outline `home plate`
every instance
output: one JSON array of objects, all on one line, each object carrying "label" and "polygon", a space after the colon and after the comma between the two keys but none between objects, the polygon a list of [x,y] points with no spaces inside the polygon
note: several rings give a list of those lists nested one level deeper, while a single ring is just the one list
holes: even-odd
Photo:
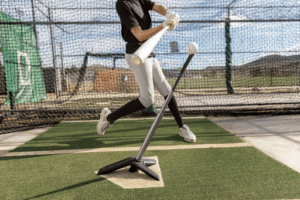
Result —
[{"label": "home plate", "polygon": [[[150,177],[140,170],[137,170],[139,171],[133,173],[129,172],[130,165],[121,169],[114,171],[108,174],[99,175],[105,178],[110,181],[120,186],[125,189],[144,188],[160,187],[164,187],[164,184],[157,156],[152,156],[154,157],[147,157],[147,158],[156,160],[156,164],[149,167],[152,170],[159,175],[160,181],[154,179]],[[95,171],[96,175],[99,171]]]}]

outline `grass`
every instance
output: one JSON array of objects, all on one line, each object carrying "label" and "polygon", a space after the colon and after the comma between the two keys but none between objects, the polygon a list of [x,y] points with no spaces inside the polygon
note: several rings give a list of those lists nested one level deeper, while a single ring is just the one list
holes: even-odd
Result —
[{"label": "grass", "polygon": [[[36,156],[14,157],[0,157],[0,200],[25,199],[54,199],[58,200],[81,199],[113,199],[160,199],[164,200],[173,199],[291,199],[300,198],[300,174],[269,157],[253,147],[241,147],[239,148],[220,148],[158,151],[146,151],[144,157],[157,156],[158,158],[165,187],[161,188],[135,189],[126,190],[101,177],[94,174],[95,171],[104,166],[131,156],[136,156],[137,152],[116,152]],[[29,151],[110,147],[131,146],[140,146],[146,135],[153,120],[134,120],[132,121],[117,121],[113,126],[109,128],[104,136],[98,136],[95,129],[96,123],[87,122],[81,123],[61,123],[18,148],[13,151]],[[233,135],[206,119],[185,119],[185,121],[196,134],[198,144],[243,142]],[[187,144],[178,134],[178,129],[174,120],[163,120],[149,145],[174,145]]]},{"label": "grass", "polygon": [[300,198],[300,186],[299,182],[300,178],[300,174],[290,169],[265,155],[251,146],[242,148],[211,149],[176,150],[168,151],[150,151],[146,152],[145,156],[158,156],[165,187],[161,188],[137,189],[126,190],[116,185],[101,177],[95,175],[94,171],[108,164],[131,156],[135,156],[137,152],[95,153],[24,157],[4,157],[0,158],[0,164],[1,180],[6,180],[0,182],[0,199],[6,200],[17,199],[54,199],[58,200],[79,199],[173,199],[283,199]]},{"label": "grass", "polygon": [[[18,152],[23,151],[61,150],[94,148],[113,147],[136,147],[141,146],[154,120],[134,120],[132,121],[116,121],[106,132],[104,136],[97,135],[96,130],[97,122],[69,123],[61,123],[39,136],[14,150]],[[195,134],[197,136],[197,140],[196,144],[234,143],[243,141],[205,118],[202,119],[184,119],[185,122]],[[179,134],[179,129],[175,121],[176,120],[162,120],[149,146],[157,146],[176,145],[187,144]]]}]

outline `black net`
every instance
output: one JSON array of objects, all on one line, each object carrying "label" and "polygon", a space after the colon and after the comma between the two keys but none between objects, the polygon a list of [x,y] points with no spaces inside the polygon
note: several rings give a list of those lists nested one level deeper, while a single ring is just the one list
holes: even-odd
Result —
[{"label": "black net", "polygon": [[[121,36],[121,25],[115,9],[116,0],[89,0],[85,1],[69,0],[62,1],[50,0],[1,0],[0,5],[0,41],[1,45],[0,62],[0,133],[21,129],[58,123],[64,119],[84,119],[98,118],[101,110],[105,107],[115,110],[131,100],[139,97],[139,89],[132,72],[124,59],[125,43]],[[170,84],[174,84],[182,66],[187,58],[186,45],[192,42],[197,42],[199,49],[178,85],[175,94],[182,113],[205,114],[257,114],[262,113],[299,112],[300,67],[299,62],[300,40],[298,36],[300,29],[299,11],[300,5],[296,0],[289,1],[259,0],[252,1],[240,0],[207,1],[157,0],[157,2],[165,5],[171,10],[179,13],[181,22],[176,30],[167,32],[155,48],[156,56]],[[165,18],[152,11],[153,26],[159,26]],[[158,110],[162,106],[164,99],[156,92],[155,103]]]}]

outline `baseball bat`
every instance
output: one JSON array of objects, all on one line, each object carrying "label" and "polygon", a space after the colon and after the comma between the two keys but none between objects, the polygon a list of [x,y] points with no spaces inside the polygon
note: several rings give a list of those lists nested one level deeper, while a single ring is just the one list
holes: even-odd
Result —
[{"label": "baseball bat", "polygon": [[157,45],[159,41],[165,33],[169,28],[169,26],[167,26],[160,31],[150,38],[144,43],[139,47],[133,55],[132,57],[132,61],[135,65],[140,66],[151,53],[154,49],[156,45]]}]

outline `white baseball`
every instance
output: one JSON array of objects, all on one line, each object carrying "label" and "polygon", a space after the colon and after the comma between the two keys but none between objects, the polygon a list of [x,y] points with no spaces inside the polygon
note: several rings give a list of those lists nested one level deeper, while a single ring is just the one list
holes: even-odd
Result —
[{"label": "white baseball", "polygon": [[187,53],[190,54],[196,54],[197,52],[199,47],[198,46],[195,42],[192,42],[188,44],[187,47]]}]

